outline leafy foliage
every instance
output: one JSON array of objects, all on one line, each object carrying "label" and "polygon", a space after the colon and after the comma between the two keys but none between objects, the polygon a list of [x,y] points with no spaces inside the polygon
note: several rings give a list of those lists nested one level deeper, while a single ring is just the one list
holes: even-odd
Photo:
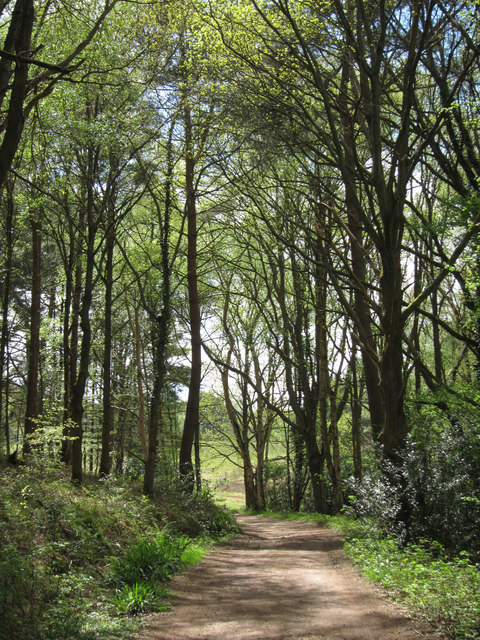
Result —
[{"label": "leafy foliage", "polygon": [[[186,511],[184,504],[188,499],[190,507],[189,526],[202,534],[209,530],[224,533],[232,526],[233,519],[207,496],[169,495],[166,488],[160,500],[148,500],[141,496],[134,484],[113,478],[103,481],[90,481],[83,487],[73,487],[61,470],[50,470],[42,474],[37,467],[1,468],[0,508],[0,640],[37,640],[90,640],[97,639],[110,640],[132,637],[136,625],[128,619],[117,617],[165,609],[167,593],[165,583],[180,567],[192,565],[202,557],[205,545],[194,544],[190,538],[178,531],[175,522],[176,514]],[[207,524],[211,515],[215,516],[212,525]]]},{"label": "leafy foliage", "polygon": [[364,521],[375,520],[382,529],[397,537],[401,541],[407,538],[412,541],[428,538],[437,541],[453,552],[467,551],[476,559],[480,559],[480,541],[478,537],[478,523],[480,519],[480,436],[478,423],[470,418],[466,411],[463,416],[448,421],[438,412],[426,415],[418,412],[415,426],[405,448],[403,466],[401,470],[405,484],[403,499],[407,501],[410,514],[407,531],[403,528],[395,528],[396,517],[401,508],[402,497],[384,472],[378,468],[372,468],[362,481],[349,486],[353,491],[347,511]]},{"label": "leafy foliage", "polygon": [[143,582],[166,582],[181,566],[181,560],[183,552],[190,543],[190,539],[186,536],[174,537],[162,531],[153,539],[141,539],[129,547],[125,555],[116,559],[113,565],[112,581],[131,586]]},{"label": "leafy foliage", "polygon": [[127,584],[122,587],[112,599],[112,601],[121,614],[130,615],[136,615],[154,611],[165,611],[169,609],[168,604],[163,600],[168,594],[167,590],[156,585],[141,582],[139,583],[135,582],[134,584]]},{"label": "leafy foliage", "polygon": [[465,552],[458,557],[450,557],[439,543],[433,544],[426,541],[400,549],[392,538],[377,538],[368,536],[349,539],[345,546],[346,552],[363,571],[368,578],[384,586],[388,591],[411,609],[423,615],[433,623],[447,633],[448,637],[457,640],[472,640],[480,637],[480,573],[479,566],[472,563]]}]

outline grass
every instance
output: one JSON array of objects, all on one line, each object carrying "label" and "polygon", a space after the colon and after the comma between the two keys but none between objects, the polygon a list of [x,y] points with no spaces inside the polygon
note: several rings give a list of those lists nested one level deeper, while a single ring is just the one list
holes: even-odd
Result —
[{"label": "grass", "polygon": [[390,596],[414,614],[428,620],[438,630],[451,640],[480,640],[480,566],[470,561],[466,552],[454,558],[437,542],[425,541],[400,548],[392,538],[384,537],[374,523],[364,523],[343,515],[331,517],[317,514],[265,513],[261,515],[315,522],[342,531],[345,540],[344,550],[353,563],[366,578],[383,587]]},{"label": "grass", "polygon": [[229,509],[240,511],[245,508],[245,496],[243,482],[243,471],[240,456],[233,452],[230,445],[215,438],[211,437],[202,441],[201,452],[202,476],[207,483],[215,499]]}]

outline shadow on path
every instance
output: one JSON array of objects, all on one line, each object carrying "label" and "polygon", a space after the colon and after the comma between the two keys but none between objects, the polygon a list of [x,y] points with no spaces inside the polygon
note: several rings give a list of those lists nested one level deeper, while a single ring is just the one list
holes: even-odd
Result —
[{"label": "shadow on path", "polygon": [[241,515],[239,519],[245,533],[222,545],[193,569],[178,576],[172,584],[172,612],[152,615],[148,626],[138,640],[391,640],[440,639],[426,625],[411,619],[388,602],[377,590],[360,579],[344,555],[340,535],[336,532],[307,522]]}]

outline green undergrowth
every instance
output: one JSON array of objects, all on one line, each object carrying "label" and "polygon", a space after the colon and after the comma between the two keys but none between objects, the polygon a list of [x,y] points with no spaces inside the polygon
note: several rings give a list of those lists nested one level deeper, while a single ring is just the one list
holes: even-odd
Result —
[{"label": "green undergrowth", "polygon": [[42,470],[26,467],[0,469],[0,640],[120,640],[132,637],[141,622],[140,614],[168,609],[169,605],[168,581],[174,573],[199,561],[215,541],[236,532],[238,528],[229,512],[215,504],[208,492],[193,497],[172,484],[163,483],[161,495],[147,500],[135,484],[116,478],[101,481],[88,479],[82,487],[72,486],[66,473],[58,469]]},{"label": "green undergrowth", "polygon": [[437,542],[425,540],[400,548],[393,539],[383,536],[379,527],[371,522],[365,523],[343,515],[333,517],[316,514],[262,513],[271,516],[311,521],[342,531],[345,541],[344,548],[347,555],[368,579],[382,586],[392,598],[400,603],[413,614],[425,618],[439,631],[451,640],[480,640],[480,566],[472,562],[465,552],[452,556]]}]

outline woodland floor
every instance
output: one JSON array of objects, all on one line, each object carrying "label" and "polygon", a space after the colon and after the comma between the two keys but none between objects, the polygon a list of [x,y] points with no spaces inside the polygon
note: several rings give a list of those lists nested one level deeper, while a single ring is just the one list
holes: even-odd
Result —
[{"label": "woodland floor", "polygon": [[409,618],[407,614],[392,604],[384,594],[360,578],[342,551],[341,535],[336,532],[313,523],[253,516],[239,515],[238,519],[245,532],[221,545],[194,568],[178,576],[172,583],[172,612],[153,615],[137,640],[388,640],[441,639],[424,622]]}]

